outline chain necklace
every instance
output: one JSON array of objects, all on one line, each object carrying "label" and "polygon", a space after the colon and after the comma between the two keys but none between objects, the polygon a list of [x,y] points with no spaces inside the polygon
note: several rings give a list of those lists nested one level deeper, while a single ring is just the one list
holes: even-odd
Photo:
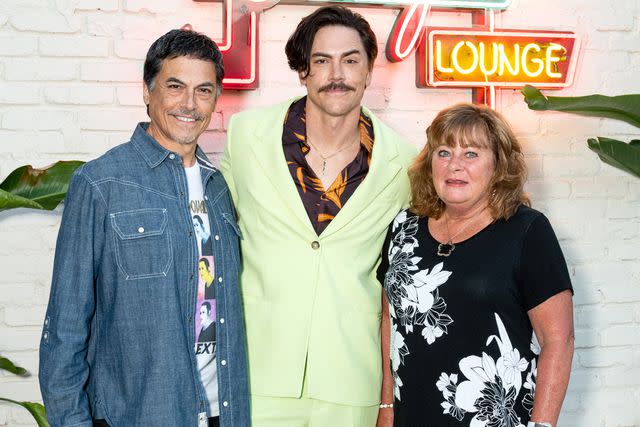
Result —
[{"label": "chain necklace", "polygon": [[[346,149],[352,146],[354,143],[349,143],[340,148],[332,153],[328,155],[324,155],[311,141],[307,135],[306,140],[309,144],[321,158],[323,162],[322,165],[322,169],[321,173],[324,177],[327,161],[327,160],[335,156]],[[353,141],[354,142],[359,141],[359,138]]]},{"label": "chain necklace", "polygon": [[444,243],[439,243],[437,250],[437,255],[446,257],[450,256],[454,249],[455,249],[455,245],[453,243],[453,239],[465,230],[467,229],[473,219],[477,218],[484,210],[484,208],[478,215],[474,215],[466,221],[461,229],[452,236],[450,233],[448,223],[448,214],[444,213],[445,224],[447,232],[448,240]]}]

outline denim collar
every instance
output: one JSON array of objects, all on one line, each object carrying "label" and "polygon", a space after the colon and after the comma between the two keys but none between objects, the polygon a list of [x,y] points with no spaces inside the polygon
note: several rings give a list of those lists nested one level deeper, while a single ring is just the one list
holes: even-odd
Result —
[{"label": "denim collar", "polygon": [[[140,122],[136,127],[130,141],[143,158],[150,168],[154,168],[161,164],[172,152],[163,147],[149,134],[147,130],[150,124],[149,122]],[[199,146],[196,146],[196,151],[195,155],[201,166],[211,169],[215,169],[213,165]]]}]

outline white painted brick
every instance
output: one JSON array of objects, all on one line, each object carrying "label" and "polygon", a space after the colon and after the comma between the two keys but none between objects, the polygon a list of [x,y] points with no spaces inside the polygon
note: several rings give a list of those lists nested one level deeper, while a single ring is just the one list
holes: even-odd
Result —
[{"label": "white painted brick", "polygon": [[106,104],[111,104],[113,101],[113,88],[109,86],[94,86],[85,85],[79,86],[47,87],[44,91],[45,99],[48,103],[55,104],[97,105]]},{"label": "white painted brick", "polygon": [[640,379],[640,370],[636,367],[628,367],[626,368],[620,368],[608,370],[609,372],[603,375],[605,386],[616,387],[635,387]]},{"label": "white painted brick", "polygon": [[640,260],[640,248],[639,243],[637,239],[631,240],[626,240],[619,242],[612,243],[608,248],[608,255],[610,259],[617,260]]},{"label": "white painted brick", "polygon": [[539,179],[543,177],[544,164],[544,160],[542,156],[531,155],[525,154],[524,158],[527,169],[529,178],[534,180]]},{"label": "white painted brick", "polygon": [[87,15],[87,35],[92,36],[102,36],[114,38],[120,36],[119,23],[121,19],[120,15],[111,14],[96,13]]},{"label": "white painted brick", "polygon": [[[601,370],[589,369],[574,367],[571,371],[568,389],[569,395],[579,391],[598,389],[602,384],[603,380]],[[563,410],[569,409],[563,405]]]},{"label": "white painted brick", "polygon": [[34,350],[38,349],[41,336],[41,328],[9,328],[0,326],[0,334],[3,338],[2,351],[15,351]]},{"label": "white painted brick", "polygon": [[50,110],[16,109],[7,112],[3,115],[2,122],[2,128],[6,129],[25,130],[31,130],[35,129],[42,130],[59,130],[75,122],[77,118],[77,112],[70,110]]},{"label": "white painted brick", "polygon": [[612,326],[603,330],[601,336],[601,341],[603,346],[615,346],[638,345],[640,344],[640,325],[615,325],[617,326]]},{"label": "white painted brick", "polygon": [[137,83],[139,84],[118,87],[116,91],[117,95],[117,100],[119,105],[128,106],[144,107],[143,94],[143,83]]},{"label": "white painted brick", "polygon": [[74,4],[74,10],[95,10],[107,12],[113,12],[119,10],[119,0],[76,0]]},{"label": "white painted brick", "polygon": [[599,336],[597,330],[593,329],[577,329],[574,331],[575,337],[575,349],[589,349],[600,345],[600,341]]},{"label": "white painted brick", "polygon": [[117,110],[104,110],[104,109],[88,111],[82,111],[79,115],[79,122],[82,130],[117,130],[119,131],[133,130],[138,122],[147,120],[146,112],[142,109],[129,109],[121,108]]},{"label": "white painted brick", "polygon": [[33,104],[37,104],[40,102],[39,85],[35,84],[9,83],[5,84],[0,82],[0,104],[11,104],[16,105]]},{"label": "white painted brick", "polygon": [[633,322],[635,315],[635,307],[631,304],[608,304],[603,306],[589,306],[577,307],[575,310],[575,317],[576,325],[582,327],[594,327],[601,328],[613,324],[624,324]]},{"label": "white painted brick", "polygon": [[76,79],[78,74],[78,68],[75,60],[49,59],[43,59],[37,58],[35,59],[18,59],[5,62],[5,69],[4,73],[7,80],[18,81],[45,81],[49,80],[58,81],[67,81]]},{"label": "white painted brick", "polygon": [[80,70],[81,80],[86,81],[123,82],[137,82],[142,81],[143,67],[143,63],[115,63],[95,62],[97,63],[85,63],[81,65]]},{"label": "white painted brick", "polygon": [[568,181],[559,179],[552,180],[546,179],[541,180],[529,180],[525,186],[525,191],[530,194],[531,197],[535,199],[562,198],[568,198],[571,193],[571,185]]},{"label": "white painted brick", "polygon": [[548,216],[555,219],[568,220],[572,220],[586,216],[589,218],[604,218],[605,214],[606,208],[601,201],[588,199],[553,199],[547,201],[545,204],[546,208],[544,213],[548,212]]},{"label": "white painted brick", "polygon": [[[9,406],[10,404],[6,402],[0,402],[0,426],[4,427],[7,426],[7,421]],[[0,20],[0,25],[2,22],[0,18]]]},{"label": "white painted brick", "polygon": [[626,201],[614,200],[608,200],[606,211],[607,217],[614,219],[625,219],[636,218],[640,217],[640,204],[635,203]]},{"label": "white painted brick", "polygon": [[129,59],[144,60],[151,43],[146,40],[139,40],[128,39],[124,40],[114,40],[114,52],[117,57],[125,59]]},{"label": "white painted brick", "polygon": [[[38,383],[36,377],[22,378],[13,376],[13,378],[0,382],[0,396],[11,396],[12,399],[20,401],[28,401],[37,400],[40,395]],[[21,407],[13,405],[11,408],[11,418],[16,420],[19,422],[24,421],[33,423],[33,419],[27,411]]]},{"label": "white painted brick", "polygon": [[107,57],[109,49],[109,39],[104,37],[88,37],[64,36],[52,37],[40,37],[39,48],[40,55],[47,56],[84,57]]},{"label": "white painted brick", "polygon": [[135,12],[162,13],[164,14],[178,12],[184,6],[184,2],[181,0],[171,0],[153,1],[151,2],[147,0],[124,0],[124,10],[127,12]]},{"label": "white painted brick", "polygon": [[26,301],[29,301],[33,299],[35,294],[35,287],[32,283],[24,284],[26,283],[6,282],[3,280],[0,284],[0,305],[7,305],[5,306],[22,304]]},{"label": "white painted brick", "polygon": [[584,25],[593,30],[606,31],[627,31],[632,29],[634,24],[634,15],[624,8],[611,7],[607,4],[599,4],[597,5],[589,5],[593,8],[589,14],[585,14],[579,15],[579,21]]},{"label": "white painted brick", "polygon": [[545,156],[543,163],[543,167],[545,176],[554,177],[583,176],[593,176],[599,172],[601,163],[597,156],[580,156],[575,155],[571,156],[557,156],[549,157]]},{"label": "white painted brick", "polygon": [[46,10],[34,10],[36,9],[15,14],[10,17],[10,22],[13,27],[20,31],[31,31],[43,33],[74,33],[78,31],[79,27],[79,23],[77,19],[59,13]]},{"label": "white painted brick", "polygon": [[12,307],[8,307],[4,309],[4,323],[9,326],[36,326],[41,327],[46,311],[46,306],[14,306]]},{"label": "white painted brick", "polygon": [[599,177],[587,178],[576,178],[572,180],[571,187],[571,193],[572,197],[581,198],[624,198],[627,193],[627,186],[620,182],[620,177],[609,177],[597,176]]},{"label": "white painted brick", "polygon": [[[575,352],[579,366],[585,368],[608,368],[616,366],[625,366],[633,362],[633,356],[634,352],[631,347],[610,347],[608,348],[600,348],[596,350],[592,349],[577,349]],[[603,343],[607,342],[606,341],[603,334]]]},{"label": "white painted brick", "polygon": [[18,36],[8,36],[4,35],[0,37],[0,56],[29,56],[35,54],[37,50],[37,44],[38,42],[36,37]]}]

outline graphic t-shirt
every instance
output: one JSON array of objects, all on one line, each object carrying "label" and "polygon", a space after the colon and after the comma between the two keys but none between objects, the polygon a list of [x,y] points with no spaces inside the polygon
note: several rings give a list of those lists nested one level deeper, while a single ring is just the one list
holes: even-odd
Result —
[{"label": "graphic t-shirt", "polygon": [[394,426],[518,427],[526,425],[530,417],[536,388],[537,360],[541,350],[526,312],[563,290],[572,289],[565,261],[556,237],[546,217],[537,211],[522,205],[510,220],[498,220],[465,241],[456,244],[449,257],[438,256],[438,243],[429,233],[426,219],[404,210],[394,219],[383,250],[379,278],[383,280],[392,322],[391,340],[392,346],[391,362],[394,379]]},{"label": "graphic t-shirt", "polygon": [[217,372],[215,357],[216,331],[216,318],[215,269],[211,233],[208,215],[205,203],[200,167],[196,160],[195,166],[185,168],[188,184],[190,213],[198,245],[198,283],[195,319],[195,352],[201,381],[206,391],[209,402],[211,416],[219,416],[218,397]]}]

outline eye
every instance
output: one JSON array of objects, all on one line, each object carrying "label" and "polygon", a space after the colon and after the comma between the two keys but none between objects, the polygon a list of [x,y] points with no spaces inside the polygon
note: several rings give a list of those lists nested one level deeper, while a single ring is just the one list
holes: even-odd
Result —
[{"label": "eye", "polygon": [[358,60],[351,58],[349,58],[344,61],[348,64],[357,64],[358,62]]},{"label": "eye", "polygon": [[319,58],[315,60],[314,59],[314,64],[323,64],[327,63],[327,59],[325,58]]},{"label": "eye", "polygon": [[203,94],[211,94],[212,92],[211,88],[207,87],[202,87],[204,88],[199,88],[198,91]]},{"label": "eye", "polygon": [[170,89],[175,90],[180,88],[182,86],[176,83],[170,83],[166,86]]},{"label": "eye", "polygon": [[437,152],[438,156],[439,157],[450,157],[450,152],[447,150],[440,150]]},{"label": "eye", "polygon": [[472,151],[468,151],[465,153],[465,157],[468,158],[477,158],[478,156],[478,154],[476,152]]}]

